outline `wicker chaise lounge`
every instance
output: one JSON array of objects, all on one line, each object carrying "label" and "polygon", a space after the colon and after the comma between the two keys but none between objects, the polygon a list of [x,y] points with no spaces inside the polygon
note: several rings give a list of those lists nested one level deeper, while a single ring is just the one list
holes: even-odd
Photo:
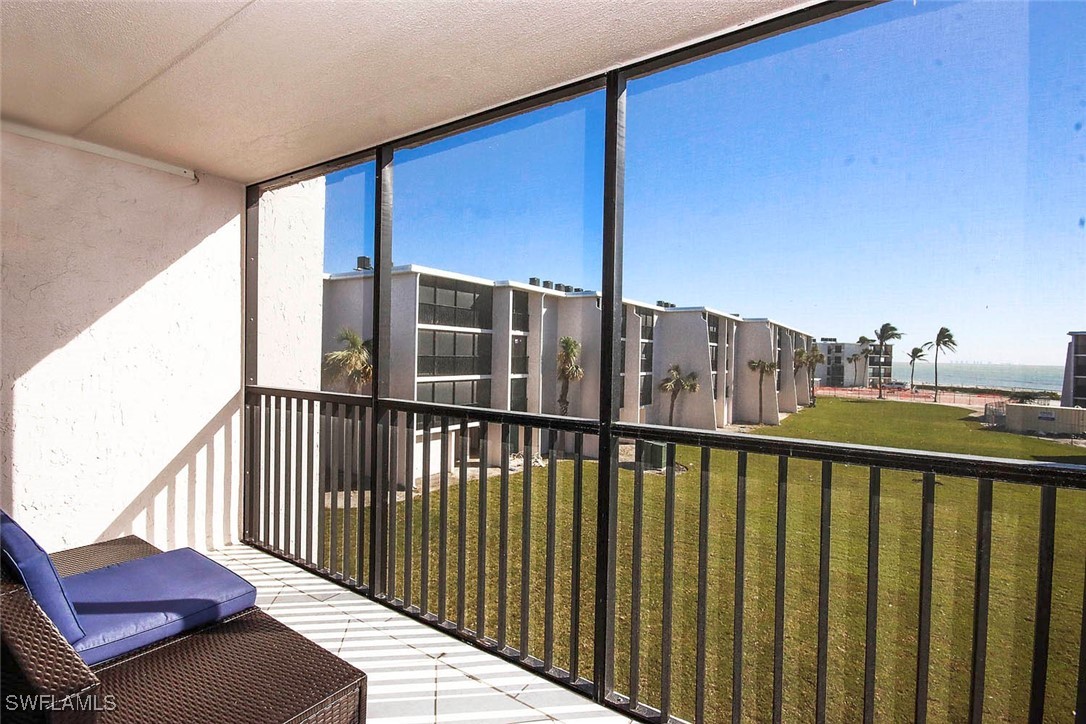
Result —
[{"label": "wicker chaise lounge", "polygon": [[[365,722],[366,674],[253,607],[97,663],[88,664],[7,565],[0,590],[0,638],[3,643],[0,714],[3,721],[106,722],[250,722],[260,724],[279,722]],[[116,575],[110,569],[132,561],[147,566],[164,553],[135,535],[51,554],[49,558],[63,582],[97,570],[100,576]]]}]

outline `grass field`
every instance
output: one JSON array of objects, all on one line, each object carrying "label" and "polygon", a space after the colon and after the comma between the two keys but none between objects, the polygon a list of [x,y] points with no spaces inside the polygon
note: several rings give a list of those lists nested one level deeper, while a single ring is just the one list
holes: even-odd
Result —
[{"label": "grass field", "polygon": [[[664,476],[645,474],[639,699],[653,706],[659,702],[662,648],[672,653],[672,713],[692,719],[694,695],[700,453],[693,448],[679,448],[676,459],[687,469],[676,477],[674,621],[670,639],[661,641],[663,560]],[[1036,488],[995,484],[985,716],[988,721],[1023,721],[1027,712],[1032,652],[1039,494]],[[763,434],[1086,464],[1086,449],[982,429],[962,408],[906,403],[826,399]],[[972,629],[977,480],[939,478],[936,494],[929,720],[955,722],[967,718]],[[882,479],[876,712],[880,721],[911,721],[914,706],[921,504],[920,475],[883,471]],[[859,721],[862,711],[866,581],[868,469],[835,465],[832,492],[828,707],[829,721]],[[789,471],[785,604],[784,721],[812,720],[815,698],[820,494],[820,463],[792,460]],[[771,709],[777,459],[751,455],[748,468],[743,677],[743,710],[750,721],[769,720]],[[1068,721],[1073,715],[1086,558],[1086,492],[1058,492],[1052,626],[1045,720]],[[725,721],[730,713],[737,454],[717,451],[712,454],[709,504],[708,721]],[[509,480],[509,550],[499,548],[500,484],[493,476],[486,489],[486,635],[497,639],[498,560],[508,563],[508,642],[517,646],[521,592],[522,476],[514,473]],[[565,668],[569,661],[573,512],[573,462],[561,460],[555,470],[556,521],[555,664]],[[615,668],[616,690],[629,691],[633,475],[626,467],[620,472]],[[531,489],[531,560],[529,566],[529,652],[543,657],[548,470],[535,468]],[[595,462],[585,462],[579,654],[582,675],[590,674],[595,552]],[[469,629],[475,626],[480,484],[471,481],[463,520],[467,554],[462,570],[467,588],[465,616]],[[449,490],[447,618],[457,620],[459,492],[454,471]],[[438,609],[439,496],[431,494],[429,610]],[[422,503],[416,496],[410,533],[414,574],[411,598],[418,604]],[[397,512],[398,559],[395,592],[403,596],[404,505]]]}]

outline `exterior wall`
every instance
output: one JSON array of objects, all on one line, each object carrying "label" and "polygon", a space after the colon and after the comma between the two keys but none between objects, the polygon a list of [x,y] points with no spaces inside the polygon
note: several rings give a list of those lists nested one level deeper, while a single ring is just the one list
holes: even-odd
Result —
[{"label": "exterior wall", "polygon": [[392,342],[390,352],[390,361],[391,369],[400,373],[393,375],[390,381],[390,395],[394,398],[416,400],[416,389],[418,345],[418,300],[419,274],[413,272],[393,274],[391,317]]},{"label": "exterior wall", "polygon": [[1086,332],[1070,332],[1071,339],[1069,343],[1061,399],[1061,405],[1067,407],[1086,407]]},{"label": "exterior wall", "polygon": [[528,411],[537,414],[543,412],[545,408],[542,383],[547,366],[543,348],[544,330],[548,323],[552,322],[553,315],[546,315],[545,298],[541,293],[529,292],[529,321],[528,352],[529,356],[527,393]]},{"label": "exterior wall", "polygon": [[779,407],[781,412],[793,413],[798,410],[798,402],[796,380],[796,371],[794,365],[794,342],[791,334],[783,334],[781,340],[781,366],[778,376],[780,384],[779,395]]},{"label": "exterior wall", "polygon": [[1074,406],[1073,395],[1073,391],[1075,371],[1074,338],[1068,343],[1061,397],[1061,406],[1068,407]]},{"label": "exterior wall", "polygon": [[[361,335],[364,340],[372,339],[372,297],[373,283],[372,276],[358,276],[327,279],[324,283],[321,361],[325,353],[343,348],[337,337],[344,328],[349,328]],[[341,380],[332,381],[322,365],[321,389],[346,392],[348,386]],[[361,394],[371,394],[370,384],[361,390]]]},{"label": "exterior wall", "polygon": [[[735,423],[779,425],[778,397],[776,393],[775,380],[766,379],[759,390],[759,374],[749,368],[749,360],[761,360],[774,361],[776,357],[776,346],[769,322],[761,321],[743,321],[738,324],[736,334],[734,408],[733,419]],[[758,420],[759,394],[763,401],[762,419]]]},{"label": "exterior wall", "polygon": [[[828,362],[831,356],[838,356],[832,351],[837,345],[842,348],[840,355],[842,361],[843,381],[844,387],[868,387],[871,380],[867,356],[855,363],[848,362],[847,358],[861,351],[861,345],[854,343],[818,342],[817,347],[827,357],[827,363],[818,364],[815,371],[816,378],[820,379],[823,386],[828,386],[829,367]],[[888,352],[887,357],[892,358],[892,345],[887,345]]]},{"label": "exterior wall", "polygon": [[257,308],[259,334],[257,348],[257,380],[260,385],[318,390],[321,382],[321,348],[323,332],[325,187],[324,176],[264,193],[259,202],[259,236]]},{"label": "exterior wall", "polygon": [[4,133],[2,137],[2,263],[0,267],[3,350],[0,391],[0,503],[50,551],[134,533],[166,549],[190,545],[205,550],[237,539],[240,524],[242,337],[242,237],[243,187],[209,176],[194,181],[71,149]]},{"label": "exterior wall", "polygon": [[808,367],[804,366],[795,371],[795,384],[797,403],[801,406],[811,406],[810,385],[810,379]]},{"label": "exterior wall", "polygon": [[623,404],[619,416],[621,421],[628,422],[641,422],[640,406],[639,401],[640,335],[640,318],[636,313],[633,305],[626,304],[627,324],[627,332],[625,349],[624,382],[622,393]]},{"label": "exterior wall", "polygon": [[659,313],[654,333],[654,350],[653,371],[654,399],[650,414],[649,423],[668,425],[671,398],[671,394],[660,390],[658,385],[666,378],[668,368],[676,364],[680,366],[683,374],[695,373],[701,386],[697,393],[681,392],[676,400],[675,426],[714,430],[716,426],[715,406],[710,386],[712,373],[709,351],[708,326],[700,311],[664,311]]},{"label": "exterior wall", "polygon": [[1007,403],[1006,408],[1006,429],[1011,432],[1035,432],[1051,434],[1086,434],[1086,408],[1076,408]]}]

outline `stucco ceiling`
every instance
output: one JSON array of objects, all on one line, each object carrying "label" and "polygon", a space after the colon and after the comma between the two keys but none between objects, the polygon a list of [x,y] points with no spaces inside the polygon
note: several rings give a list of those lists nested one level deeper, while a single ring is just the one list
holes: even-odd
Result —
[{"label": "stucco ceiling", "polygon": [[342,2],[269,0],[202,2],[79,0],[64,2],[8,2],[2,4],[2,93],[0,111],[5,119],[243,182],[261,180],[364,148],[585,77],[809,3],[784,0],[384,0]]}]

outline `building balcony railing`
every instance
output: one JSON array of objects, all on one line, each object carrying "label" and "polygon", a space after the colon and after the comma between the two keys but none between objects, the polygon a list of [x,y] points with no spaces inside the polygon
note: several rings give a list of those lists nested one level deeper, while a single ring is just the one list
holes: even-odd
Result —
[{"label": "building balcony railing", "polygon": [[[649,426],[391,400],[250,386],[246,392],[245,541],[359,591],[403,613],[645,721],[735,721],[754,716],[785,720],[927,719],[1026,718],[1036,722],[1086,703],[1080,641],[1086,632],[1082,527],[1086,498],[1086,467]],[[618,466],[602,465],[596,451],[605,438],[616,442],[603,456]]]}]

